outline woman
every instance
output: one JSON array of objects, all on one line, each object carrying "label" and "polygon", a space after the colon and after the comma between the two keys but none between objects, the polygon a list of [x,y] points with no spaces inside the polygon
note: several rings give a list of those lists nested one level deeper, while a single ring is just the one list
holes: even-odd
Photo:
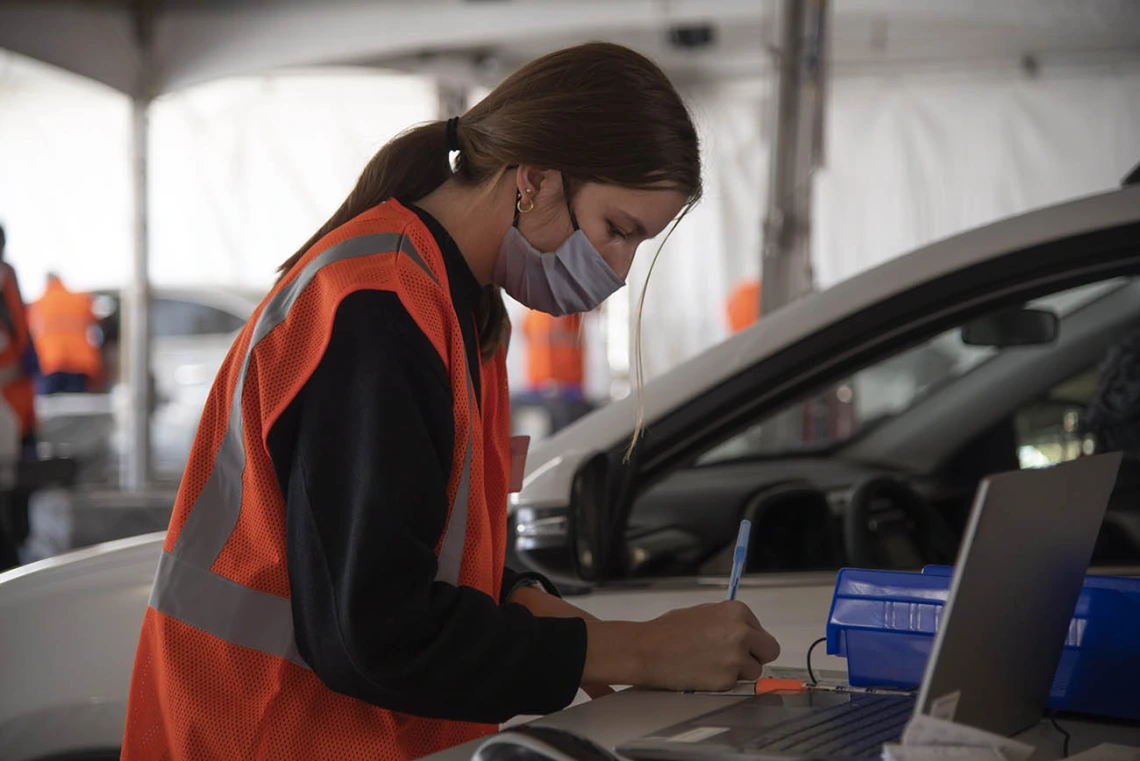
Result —
[{"label": "woman", "polygon": [[[36,459],[36,426],[34,378],[37,366],[35,348],[30,336],[27,314],[14,268],[5,259],[6,234],[0,225],[0,461],[11,462]],[[8,489],[0,493],[0,572],[19,564],[18,548],[26,541],[30,532],[29,515],[29,491]]]},{"label": "woman", "polygon": [[666,688],[722,688],[758,674],[779,648],[744,605],[725,603],[670,613],[650,623],[600,622],[559,599],[544,581],[503,569],[510,451],[505,352],[508,329],[499,286],[531,308],[558,314],[590,310],[622,285],[638,244],[659,232],[701,193],[697,135],[682,102],[661,71],[645,58],[619,46],[594,44],[553,53],[524,67],[461,118],[419,127],[393,140],[373,158],[343,206],[282,269],[282,278],[241,334],[214,383],[177,501],[143,627],[133,676],[123,758],[412,759],[481,736],[515,714],[552,712],[569,704],[580,685],[635,684]]}]

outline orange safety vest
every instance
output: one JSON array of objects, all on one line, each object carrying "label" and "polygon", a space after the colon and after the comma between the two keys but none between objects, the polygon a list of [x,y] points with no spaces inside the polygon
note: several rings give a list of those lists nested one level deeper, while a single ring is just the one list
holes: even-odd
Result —
[{"label": "orange safety vest", "polygon": [[95,383],[102,378],[102,359],[98,348],[89,340],[89,331],[99,323],[92,310],[92,300],[89,294],[72,292],[57,280],[50,280],[42,297],[29,307],[29,323],[39,359],[41,372],[44,376],[59,372],[85,375]]},{"label": "orange safety vest", "polygon": [[[479,368],[469,368],[441,251],[417,215],[392,199],[368,211],[320,239],[269,294],[237,338],[211,390],[176,502],[144,620],[131,685],[122,758],[126,761],[157,759],[305,759],[400,761],[421,757],[496,731],[497,726],[423,718],[392,712],[330,690],[306,665],[295,645],[286,549],[285,505],[265,441],[269,430],[318,366],[328,341],[338,304],[351,293],[363,290],[393,291],[438,351],[450,374],[455,425],[454,454],[448,487],[450,507],[445,530],[437,546],[437,581],[472,587],[498,600],[506,543],[510,431],[504,350]],[[482,408],[477,407],[469,370],[481,372]]]},{"label": "orange safety vest", "polygon": [[577,314],[556,317],[531,309],[524,318],[523,332],[527,340],[528,366],[528,379],[531,386],[540,387],[550,384],[569,386],[581,386],[583,379],[583,354],[580,337],[581,316]]},{"label": "orange safety vest", "polygon": [[[34,402],[34,379],[23,370],[21,363],[31,340],[25,308],[14,269],[9,264],[0,262],[0,297],[10,320],[12,335],[5,335],[4,346],[0,350],[0,394],[17,419],[21,439],[34,431],[36,422]],[[8,332],[9,326],[1,326],[0,330]]]}]

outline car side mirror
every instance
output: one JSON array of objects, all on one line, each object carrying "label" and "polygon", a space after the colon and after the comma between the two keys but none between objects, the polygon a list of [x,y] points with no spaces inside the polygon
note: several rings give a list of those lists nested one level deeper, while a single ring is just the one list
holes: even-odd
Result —
[{"label": "car side mirror", "polygon": [[603,576],[609,538],[606,529],[608,523],[605,518],[607,507],[605,498],[609,467],[606,455],[599,453],[588,459],[579,469],[572,482],[567,530],[573,569],[578,578],[588,582],[600,581]]},{"label": "car side mirror", "polygon": [[1016,346],[1034,346],[1051,344],[1058,338],[1060,330],[1060,319],[1053,311],[1019,308],[994,313],[977,319],[964,325],[960,330],[962,343],[969,346],[1004,348]]}]

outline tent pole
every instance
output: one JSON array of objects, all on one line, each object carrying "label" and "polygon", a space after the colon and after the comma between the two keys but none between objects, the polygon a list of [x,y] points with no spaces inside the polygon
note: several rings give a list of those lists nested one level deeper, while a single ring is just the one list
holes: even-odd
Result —
[{"label": "tent pole", "polygon": [[123,491],[138,492],[144,490],[149,479],[149,361],[150,357],[148,243],[148,121],[149,102],[136,96],[132,103],[132,174],[134,197],[134,247],[130,280],[125,294],[127,344],[123,353],[124,371],[128,393],[126,440],[120,476]]},{"label": "tent pole", "polygon": [[[826,77],[826,19],[828,0],[779,0],[778,9],[780,36],[774,105],[767,216],[764,223],[761,271],[761,315],[770,313],[812,291],[811,222],[814,171],[822,159],[822,124]],[[769,446],[778,447],[803,439],[808,432],[810,405],[804,405],[804,416],[780,415],[762,427],[759,438]]]},{"label": "tent pole", "polygon": [[132,174],[134,213],[134,247],[130,280],[124,294],[126,339],[123,354],[123,374],[128,392],[128,402],[126,407],[125,444],[120,470],[120,486],[124,491],[141,492],[146,488],[150,474],[150,369],[151,349],[148,223],[149,135],[149,111],[153,90],[152,58],[153,6],[149,0],[139,0],[135,5],[139,66],[139,78],[132,102]]},{"label": "tent pole", "polygon": [[768,205],[763,234],[761,313],[769,313],[813,290],[811,258],[811,224],[813,173],[822,160],[822,122],[826,88],[827,0],[780,0],[778,7],[780,38],[778,53],[778,78],[773,106],[774,137],[771,147]]}]

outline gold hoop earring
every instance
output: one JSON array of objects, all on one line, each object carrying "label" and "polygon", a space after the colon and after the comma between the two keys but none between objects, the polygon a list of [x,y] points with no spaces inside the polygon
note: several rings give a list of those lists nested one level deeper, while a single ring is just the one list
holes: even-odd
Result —
[{"label": "gold hoop earring", "polygon": [[524,199],[520,198],[516,204],[517,211],[524,214],[531,212],[535,207],[535,202],[531,199],[527,198],[528,205],[524,208],[523,203]]}]

